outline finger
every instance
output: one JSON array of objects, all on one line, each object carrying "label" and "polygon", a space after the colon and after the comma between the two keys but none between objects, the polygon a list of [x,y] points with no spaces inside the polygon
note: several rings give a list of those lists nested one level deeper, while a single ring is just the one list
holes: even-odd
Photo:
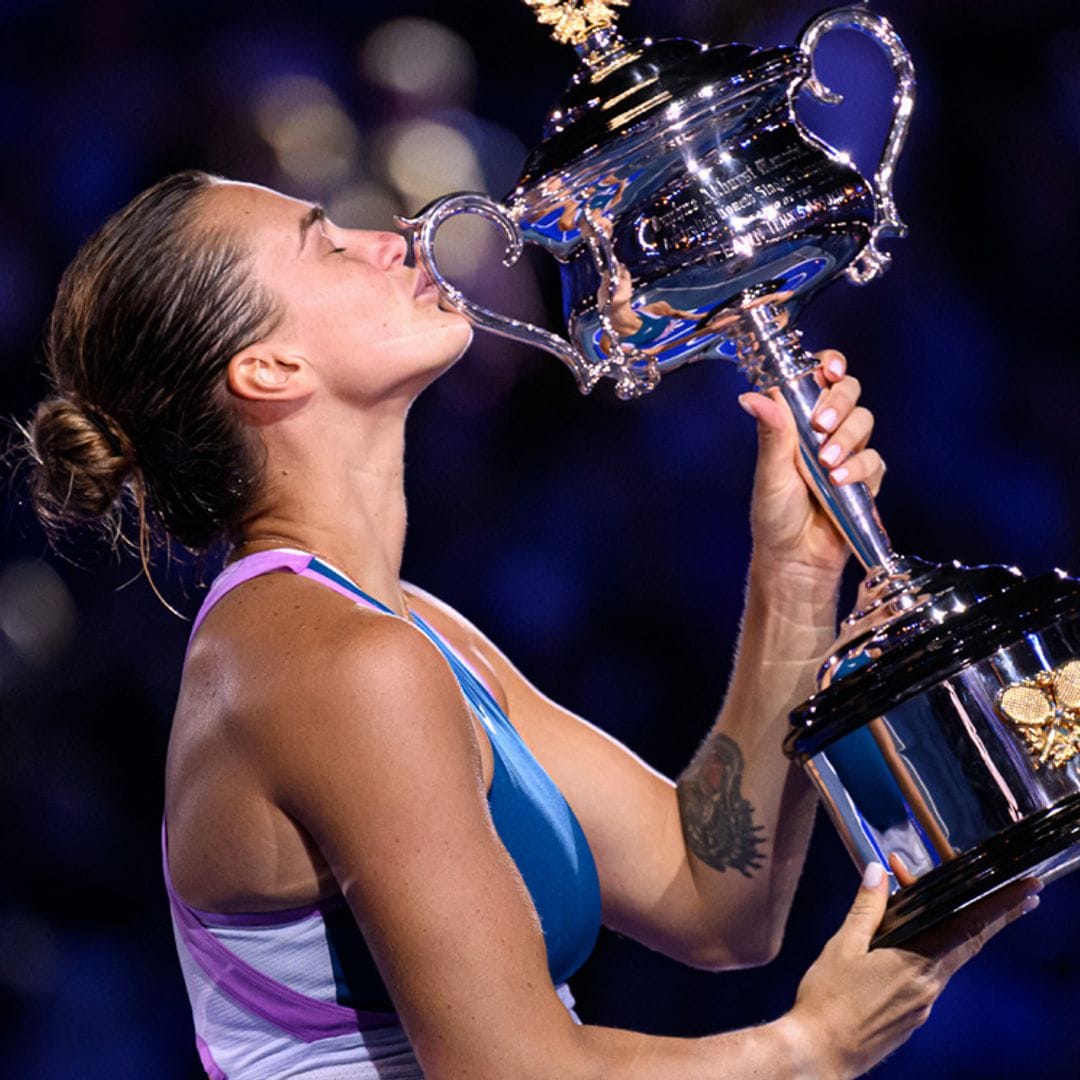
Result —
[{"label": "finger", "polygon": [[777,391],[771,391],[767,394],[748,393],[739,397],[739,405],[757,421],[758,452],[755,473],[755,491],[761,493],[783,488],[790,480],[793,466],[797,453],[797,438],[794,422],[789,408]]},{"label": "finger", "polygon": [[870,439],[874,426],[874,416],[870,411],[858,405],[836,430],[821,446],[819,452],[819,460],[832,469],[847,459],[852,453],[860,451],[866,447]]},{"label": "finger", "polygon": [[787,419],[780,401],[770,394],[757,392],[746,392],[739,396],[737,400],[741,408],[757,421],[759,429],[765,428],[766,433],[781,433],[787,428]]},{"label": "finger", "polygon": [[789,408],[775,389],[766,393],[750,392],[739,395],[738,404],[757,421],[759,440],[762,451],[771,450],[775,445],[789,450],[794,444],[795,436],[794,425]]},{"label": "finger", "polygon": [[853,948],[860,952],[867,951],[885,913],[889,893],[885,869],[880,863],[872,862],[866,866],[861,884],[853,904],[839,932],[848,937]]},{"label": "finger", "polygon": [[1037,907],[1042,884],[1036,879],[1024,879],[1003,887],[905,944],[903,948],[939,962],[943,974],[947,978],[978,953],[989,940],[1007,925]]},{"label": "finger", "polygon": [[839,466],[830,470],[829,479],[834,486],[842,486],[853,483],[866,483],[874,496],[879,492],[886,469],[885,464],[879,453],[873,449],[866,449],[853,454]]},{"label": "finger", "polygon": [[813,427],[822,432],[831,433],[837,429],[850,414],[856,405],[861,393],[861,384],[852,376],[846,375],[838,382],[822,391],[811,418]]},{"label": "finger", "polygon": [[845,376],[847,369],[846,356],[834,349],[827,349],[813,354],[818,363],[818,367],[815,372],[815,379],[820,387],[824,388],[829,385],[838,382]]},{"label": "finger", "polygon": [[916,881],[916,876],[910,872],[901,856],[895,852],[891,852],[888,856],[889,867],[894,876],[902,887],[912,884]]}]

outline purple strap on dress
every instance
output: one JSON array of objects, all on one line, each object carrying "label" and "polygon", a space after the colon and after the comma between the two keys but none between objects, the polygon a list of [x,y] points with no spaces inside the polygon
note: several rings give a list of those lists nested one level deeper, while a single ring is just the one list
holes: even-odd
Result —
[{"label": "purple strap on dress", "polygon": [[[349,588],[325,574],[310,567],[316,556],[302,550],[281,548],[257,553],[242,558],[224,569],[214,580],[194,620],[187,648],[189,652],[196,633],[211,610],[224,595],[244,582],[271,572],[286,570],[330,588],[354,603],[385,613],[387,609],[381,607],[362,594]],[[492,689],[488,679],[479,672],[471,662],[454,649],[456,657],[491,694]]]},{"label": "purple strap on dress", "polygon": [[300,576],[309,577],[345,596],[355,603],[360,603],[378,610],[375,606],[334,580],[309,569],[314,556],[310,553],[294,549],[273,549],[245,557],[225,568],[215,579],[194,620],[189,638],[189,651],[192,640],[208,614],[221,598],[234,588],[258,576],[281,570],[288,570]]},{"label": "purple strap on dress", "polygon": [[209,928],[264,928],[285,926],[302,920],[316,914],[326,915],[348,905],[341,893],[317,903],[289,909],[283,909],[261,912],[226,913],[210,912],[189,905],[185,905],[195,916],[201,924]]},{"label": "purple strap on dress", "polygon": [[215,1061],[208,1045],[201,1037],[196,1034],[196,1048],[203,1068],[207,1075],[208,1080],[228,1080],[228,1078]]},{"label": "purple strap on dress", "polygon": [[239,1007],[305,1043],[327,1038],[394,1026],[399,1021],[395,1013],[366,1012],[308,997],[273,979],[246,963],[216,939],[178,895],[174,889],[168,869],[166,830],[163,823],[162,841],[165,884],[178,933],[192,958],[211,981]]}]

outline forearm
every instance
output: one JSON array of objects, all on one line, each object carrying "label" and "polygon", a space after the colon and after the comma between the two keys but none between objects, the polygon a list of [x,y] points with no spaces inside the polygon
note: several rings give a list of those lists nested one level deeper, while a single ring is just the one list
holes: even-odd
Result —
[{"label": "forearm", "polygon": [[574,1026],[556,1038],[545,1038],[541,1050],[534,1040],[513,1039],[506,1055],[495,1054],[480,1061],[474,1052],[458,1065],[449,1061],[425,1065],[430,1075],[437,1080],[462,1076],[474,1080],[495,1079],[510,1075],[526,1080],[545,1080],[554,1075],[566,1080],[605,1080],[616,1075],[621,1080],[713,1080],[720,1075],[731,1080],[814,1080],[827,1074],[810,1050],[794,1018],[787,1015],[766,1025],[700,1038],[674,1038],[592,1025]]},{"label": "forearm", "polygon": [[712,1080],[719,1076],[735,1080],[766,1078],[773,1080],[810,1080],[824,1074],[811,1059],[794,1023],[784,1016],[779,1020],[760,1026],[697,1039],[670,1038],[599,1027],[584,1027],[578,1030],[586,1051],[587,1069],[595,1068],[580,1075],[591,1080],[617,1076],[624,1080]]},{"label": "forearm", "polygon": [[835,638],[836,585],[818,575],[770,567],[752,561],[736,661],[727,697],[718,720],[677,784],[680,817],[707,928],[714,919],[726,938],[745,944],[747,962],[762,961],[776,949],[804,859],[817,802],[800,769],[791,766],[781,751],[790,711],[813,691],[817,665]]}]

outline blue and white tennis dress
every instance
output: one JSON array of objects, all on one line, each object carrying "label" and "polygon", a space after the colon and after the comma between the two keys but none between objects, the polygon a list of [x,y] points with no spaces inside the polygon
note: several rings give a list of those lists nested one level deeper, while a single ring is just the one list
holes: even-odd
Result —
[{"label": "blue and white tennis dress", "polygon": [[[308,908],[263,913],[223,914],[194,910],[175,893],[169,875],[164,829],[165,876],[179,956],[191,1005],[200,1058],[211,1080],[280,1080],[298,1076],[313,1080],[413,1080],[423,1075],[352,913],[340,893]],[[565,983],[590,954],[600,924],[600,899],[596,868],[583,831],[565,799],[525,745],[494,698],[472,669],[415,614],[414,623],[434,642],[451,667],[466,700],[490,739],[495,768],[488,798],[495,829],[521,873],[541,920],[553,985],[572,1013],[573,1002]],[[230,565],[214,582],[192,628],[193,636],[210,610],[230,590],[260,574],[287,571],[317,581],[358,603],[398,617],[328,564],[304,551],[280,549],[247,556]]]}]

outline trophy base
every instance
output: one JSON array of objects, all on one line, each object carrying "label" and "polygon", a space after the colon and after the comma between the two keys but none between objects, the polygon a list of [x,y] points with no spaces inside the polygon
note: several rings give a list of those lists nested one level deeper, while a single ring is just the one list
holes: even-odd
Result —
[{"label": "trophy base", "polygon": [[976,848],[929,872],[891,897],[885,916],[871,944],[871,948],[899,946],[1002,887],[1021,878],[1032,877],[1049,883],[1080,867],[1080,793],[1058,805],[1036,813],[987,840]]},{"label": "trophy base", "polygon": [[803,764],[858,868],[876,860],[887,868],[892,898],[875,945],[899,944],[1009,882],[1029,874],[1049,881],[1080,864],[1080,582],[1056,572],[1028,580],[1006,567],[932,566],[913,560],[897,560],[902,572],[882,575],[864,585],[860,609],[844,627],[847,636],[824,668],[823,688],[794,713],[785,752]]}]

